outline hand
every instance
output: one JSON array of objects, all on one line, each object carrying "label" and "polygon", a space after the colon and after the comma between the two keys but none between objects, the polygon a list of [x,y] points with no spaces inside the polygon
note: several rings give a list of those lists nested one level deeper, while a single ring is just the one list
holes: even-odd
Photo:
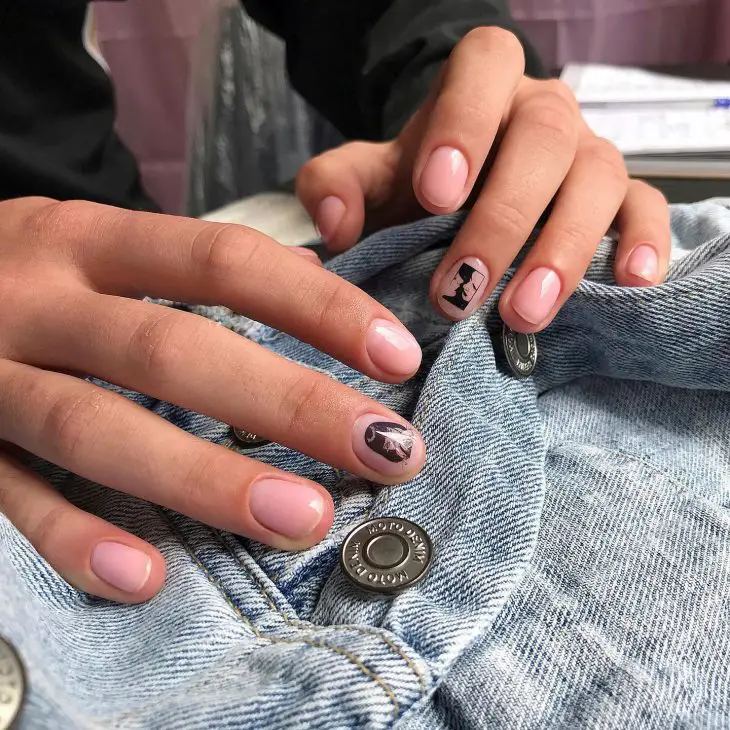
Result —
[{"label": "hand", "polygon": [[67,581],[84,591],[121,602],[143,602],[159,590],[164,578],[164,560],[156,548],[71,504],[46,482],[21,464],[24,452],[34,454],[90,480],[164,506],[214,526],[284,549],[301,549],[322,540],[332,522],[332,499],[324,487],[190,435],[119,395],[68,373],[86,373],[247,429],[325,462],[379,483],[399,483],[419,472],[426,456],[421,439],[409,424],[386,408],[324,375],[301,367],[204,318],[140,300],[143,295],[200,304],[220,304],[291,333],[374,378],[399,383],[417,370],[421,356],[419,345],[391,313],[355,287],[317,265],[318,259],[289,249],[250,229],[166,216],[128,212],[88,203],[24,199],[0,203],[0,439],[0,509]]},{"label": "hand", "polygon": [[355,142],[326,153],[307,164],[299,174],[297,192],[331,250],[340,251],[356,243],[365,225],[371,229],[470,206],[468,218],[432,279],[431,299],[445,316],[459,321],[473,312],[499,282],[552,201],[552,210],[535,244],[500,298],[502,320],[520,332],[535,332],[547,326],[581,280],[601,238],[614,223],[621,236],[615,260],[615,280],[626,287],[661,283],[667,269],[670,241],[668,205],[660,193],[642,182],[629,180],[621,154],[612,144],[595,136],[586,125],[571,91],[558,80],[540,81],[524,76],[524,55],[519,41],[506,30],[484,27],[471,32],[455,47],[429,97],[395,141],[378,144]]}]

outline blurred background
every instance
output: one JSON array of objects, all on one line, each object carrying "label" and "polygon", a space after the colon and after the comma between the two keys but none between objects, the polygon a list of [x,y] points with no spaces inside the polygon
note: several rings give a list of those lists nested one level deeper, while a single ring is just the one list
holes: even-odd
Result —
[{"label": "blurred background", "polygon": [[[278,40],[254,24],[235,0],[129,0],[125,3],[99,2],[94,5],[94,34],[117,87],[119,133],[138,158],[147,190],[166,211],[197,215],[243,197],[287,185],[305,160],[340,141],[337,134],[291,90],[285,76],[283,47]],[[638,66],[701,63],[730,64],[730,0],[511,0],[513,14],[527,32],[550,68],[557,69],[569,62],[596,62]]]}]

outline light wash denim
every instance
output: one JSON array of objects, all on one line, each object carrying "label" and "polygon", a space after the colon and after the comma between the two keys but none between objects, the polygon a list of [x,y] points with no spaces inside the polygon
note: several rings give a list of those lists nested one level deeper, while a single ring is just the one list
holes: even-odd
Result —
[{"label": "light wash denim", "polygon": [[[492,337],[500,328],[495,296],[474,316],[453,328],[438,318],[427,301],[428,279],[459,225],[459,217],[437,218],[378,234],[332,262],[332,269],[365,288],[399,315],[424,346],[424,367],[413,380],[398,386],[376,383],[285,335],[216,308],[199,310],[287,357],[325,371],[410,418],[423,434],[430,454],[422,474],[403,486],[382,489],[271,443],[248,454],[319,481],[332,492],[336,508],[335,524],[323,543],[303,553],[284,554],[79,479],[48,465],[37,465],[73,501],[160,547],[169,565],[169,580],[160,595],[145,605],[121,606],[88,597],[65,584],[5,519],[0,516],[0,633],[16,644],[27,669],[30,690],[19,728],[284,729],[288,728],[511,729],[730,728],[730,201],[673,208],[674,256],[666,285],[628,290],[612,284],[610,242],[604,241],[588,275],[552,325],[538,336],[538,365],[533,378],[517,381],[506,369]],[[364,519],[387,515],[406,517],[428,530],[436,555],[427,580],[392,600],[365,596],[341,575],[337,551],[347,533]],[[128,394],[149,409],[206,439],[233,447],[226,424],[142,396]]]}]

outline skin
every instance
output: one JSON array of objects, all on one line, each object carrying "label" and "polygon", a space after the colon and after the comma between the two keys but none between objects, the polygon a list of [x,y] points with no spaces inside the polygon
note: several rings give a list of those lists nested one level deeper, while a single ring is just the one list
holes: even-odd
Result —
[{"label": "skin", "polygon": [[[372,344],[376,323],[402,329],[395,316],[355,287],[322,268],[315,256],[287,249],[249,228],[113,209],[89,203],[29,198],[0,202],[0,509],[70,584],[91,594],[126,603],[145,601],[161,589],[166,571],[162,554],[140,538],[75,507],[22,463],[30,452],[88,479],[178,511],[204,522],[285,550],[304,549],[322,540],[332,523],[332,499],[323,487],[192,436],[120,396],[83,380],[78,374],[90,374],[239,426],[342,469],[379,483],[394,484],[411,478],[424,466],[422,447],[397,476],[380,474],[357,457],[352,434],[364,414],[409,425],[382,406],[327,377],[287,361],[201,317],[141,301],[144,296],[226,307],[290,333],[373,378],[397,384],[414,374],[420,361],[420,349],[396,367],[382,355],[389,347],[382,336],[377,353]],[[666,270],[670,241],[668,207],[659,193],[641,182],[629,180],[620,153],[589,131],[569,90],[558,82],[526,78],[520,43],[507,31],[481,27],[458,43],[427,99],[396,139],[382,144],[352,143],[318,157],[302,169],[296,190],[333,251],[353,246],[365,227],[374,228],[470,207],[469,217],[433,278],[431,295],[436,307],[448,271],[464,256],[478,257],[490,271],[483,297],[498,283],[550,202],[552,212],[537,241],[501,297],[500,310],[505,323],[521,332],[537,331],[548,325],[580,280],[602,236],[612,223],[622,234],[616,257],[616,280],[627,287],[660,283]],[[295,538],[273,531],[252,513],[252,488],[271,477],[314,490],[322,508],[315,525]],[[150,569],[141,585],[122,590],[99,577],[92,567],[94,548],[111,541],[142,553]],[[561,292],[541,322],[526,322],[514,308],[515,292],[526,276],[546,266],[558,276]],[[432,152],[445,149],[463,157],[463,180],[448,206],[434,205],[427,172]],[[657,269],[650,281],[630,273],[628,261],[641,243],[656,253]]]},{"label": "skin", "polygon": [[[299,197],[320,228],[329,247],[338,252],[356,243],[364,228],[374,228],[469,207],[468,219],[432,278],[431,295],[435,308],[448,271],[464,256],[475,256],[486,264],[490,275],[482,300],[496,287],[552,200],[553,208],[540,236],[500,298],[500,315],[509,326],[521,332],[536,332],[547,326],[580,282],[603,235],[613,224],[621,235],[615,261],[615,278],[621,286],[645,286],[662,282],[668,263],[670,236],[668,205],[661,193],[640,181],[629,179],[621,154],[611,143],[594,135],[584,122],[572,92],[558,80],[535,80],[524,75],[524,55],[519,41],[506,30],[481,27],[469,33],[454,49],[428,98],[395,140],[384,143],[351,143],[313,159],[300,172],[297,188]],[[433,204],[424,191],[424,171],[433,152],[445,148],[461,153],[469,173],[453,204],[443,207]],[[533,270],[543,267],[553,270],[560,281],[560,295],[539,322],[526,321],[513,307],[516,289]],[[657,255],[656,274],[648,280],[629,271],[631,253],[644,243]],[[320,221],[322,201],[334,197],[342,201],[342,216],[334,226],[329,205],[329,220]]]}]

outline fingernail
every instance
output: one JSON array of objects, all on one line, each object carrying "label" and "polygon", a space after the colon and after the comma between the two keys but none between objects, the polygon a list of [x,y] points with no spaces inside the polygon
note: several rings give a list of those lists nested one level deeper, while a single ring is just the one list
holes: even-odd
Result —
[{"label": "fingernail", "polygon": [[432,205],[442,208],[452,208],[459,203],[463,195],[468,173],[468,166],[464,155],[456,149],[449,147],[439,147],[431,154],[421,175],[420,183],[421,193]]},{"label": "fingernail", "polygon": [[540,324],[550,313],[561,291],[561,284],[560,279],[556,272],[546,267],[541,267],[534,270],[521,282],[513,296],[511,302],[513,309],[526,321],[535,325]]},{"label": "fingernail", "polygon": [[112,586],[124,592],[133,594],[139,592],[149,580],[152,564],[150,557],[144,552],[117,542],[101,542],[93,548],[90,562],[91,568],[97,577]]},{"label": "fingernail", "polygon": [[312,263],[321,264],[322,263],[319,257],[316,252],[311,249],[307,247],[290,247],[289,250],[298,255],[304,258],[311,259]]},{"label": "fingernail", "polygon": [[397,476],[421,467],[425,459],[425,447],[419,434],[409,423],[393,421],[381,415],[365,414],[356,419],[353,429],[353,449],[356,455],[365,466],[385,476]]},{"label": "fingernail", "polygon": [[319,491],[305,484],[273,478],[266,478],[256,481],[251,487],[249,497],[249,508],[254,519],[265,528],[285,537],[293,539],[301,539],[311,534],[321,521],[325,508],[324,499]]},{"label": "fingernail", "polygon": [[383,319],[377,319],[372,322],[366,336],[366,348],[372,362],[378,367],[385,371],[394,375],[408,375],[415,372],[421,364],[422,352],[420,346],[416,340],[405,327]]},{"label": "fingernail", "polygon": [[658,258],[655,248],[650,244],[644,244],[637,246],[628,258],[626,266],[627,272],[652,284],[656,282],[658,274]]},{"label": "fingernail", "polygon": [[465,319],[479,306],[489,281],[489,273],[485,264],[480,260],[474,257],[467,257],[457,262],[442,280],[438,296],[438,302],[444,312],[453,319],[460,320]]},{"label": "fingernail", "polygon": [[315,226],[320,236],[324,242],[330,243],[334,237],[346,211],[346,207],[342,200],[334,196],[328,196],[320,203],[315,216]]}]

